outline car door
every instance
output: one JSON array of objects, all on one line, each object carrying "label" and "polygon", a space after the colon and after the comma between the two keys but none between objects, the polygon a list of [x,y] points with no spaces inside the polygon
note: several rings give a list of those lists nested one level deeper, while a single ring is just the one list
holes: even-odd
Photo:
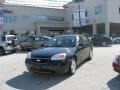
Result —
[{"label": "car door", "polygon": [[79,35],[79,39],[78,42],[77,40],[78,44],[76,48],[76,52],[78,63],[77,61],[78,64],[82,62],[84,59],[84,53],[85,55],[84,51],[85,53],[84,48],[85,50],[83,38],[80,36]]},{"label": "car door", "polygon": [[90,49],[90,39],[89,41],[88,37],[84,36],[82,36],[84,44],[84,53],[83,60],[87,59],[89,55]]},{"label": "car door", "polygon": [[45,36],[42,36],[41,39],[41,44],[43,44],[43,45],[47,43],[49,40],[49,38]]},{"label": "car door", "polygon": [[27,48],[32,48],[32,43],[30,42],[33,42],[34,38],[32,37],[27,38],[22,44],[22,47]]},{"label": "car door", "polygon": [[94,38],[94,43],[97,45],[101,45],[102,42],[104,42],[104,37],[100,35],[95,35]]},{"label": "car door", "polygon": [[32,48],[35,49],[42,47],[41,46],[41,36],[35,36],[34,41],[32,43]]}]

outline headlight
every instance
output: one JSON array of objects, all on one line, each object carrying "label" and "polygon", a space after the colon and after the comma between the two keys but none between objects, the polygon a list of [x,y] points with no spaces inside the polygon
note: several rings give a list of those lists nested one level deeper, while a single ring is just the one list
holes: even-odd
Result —
[{"label": "headlight", "polygon": [[31,59],[31,53],[30,52],[28,53],[26,58],[29,59]]},{"label": "headlight", "polygon": [[51,60],[62,60],[66,59],[66,53],[59,53],[61,54],[57,54],[51,57]]}]

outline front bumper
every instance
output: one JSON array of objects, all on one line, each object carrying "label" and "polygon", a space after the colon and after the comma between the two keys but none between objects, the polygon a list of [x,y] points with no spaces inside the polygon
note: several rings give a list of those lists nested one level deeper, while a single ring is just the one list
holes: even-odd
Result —
[{"label": "front bumper", "polygon": [[5,52],[6,51],[10,51],[19,50],[20,47],[18,46],[14,47],[10,46],[8,46],[4,47]]},{"label": "front bumper", "polygon": [[120,73],[120,64],[118,64],[114,62],[113,63],[113,67],[114,71],[115,71],[119,73]]},{"label": "front bumper", "polygon": [[46,63],[37,63],[31,62],[31,60],[26,59],[25,64],[28,70],[28,71],[35,72],[49,72],[50,71],[58,73],[64,73],[68,71],[68,69],[69,71],[70,61],[65,60],[61,61],[62,60],[56,61],[52,61],[48,60],[50,61]]}]

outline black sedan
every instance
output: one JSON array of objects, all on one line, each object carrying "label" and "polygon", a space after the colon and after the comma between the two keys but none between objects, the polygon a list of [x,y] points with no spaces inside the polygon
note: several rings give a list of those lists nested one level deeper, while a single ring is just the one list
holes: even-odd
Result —
[{"label": "black sedan", "polygon": [[112,44],[112,38],[108,36],[104,35],[94,35],[92,36],[92,40],[95,46],[96,45],[100,45],[104,46]]},{"label": "black sedan", "polygon": [[92,59],[93,51],[91,39],[90,41],[86,36],[82,35],[58,35],[60,36],[56,36],[53,38],[41,49],[36,50],[29,53],[28,54],[25,61],[26,66],[29,71],[34,72],[46,72],[51,71],[59,73],[64,73],[69,72],[69,74],[74,74],[76,71],[77,65],[84,61],[84,60],[88,59]]}]

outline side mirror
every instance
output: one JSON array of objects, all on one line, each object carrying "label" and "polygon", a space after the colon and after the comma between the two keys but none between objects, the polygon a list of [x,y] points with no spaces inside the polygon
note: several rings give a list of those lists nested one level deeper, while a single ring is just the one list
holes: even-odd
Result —
[{"label": "side mirror", "polygon": [[84,44],[83,43],[79,43],[78,48],[79,49],[80,49],[84,48]]}]

